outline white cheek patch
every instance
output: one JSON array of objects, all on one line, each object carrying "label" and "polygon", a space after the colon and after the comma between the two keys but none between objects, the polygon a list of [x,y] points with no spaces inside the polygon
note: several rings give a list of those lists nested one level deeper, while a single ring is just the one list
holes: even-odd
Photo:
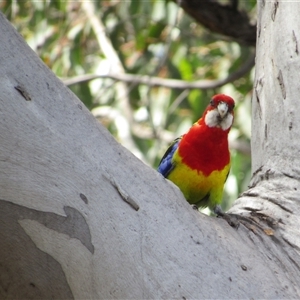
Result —
[{"label": "white cheek patch", "polygon": [[232,126],[233,120],[233,115],[230,113],[228,113],[225,118],[221,121],[220,125],[221,127],[224,131],[228,129]]},{"label": "white cheek patch", "polygon": [[205,117],[205,122],[208,127],[216,127],[218,124],[218,118],[219,114],[217,110],[213,109],[215,110],[212,110],[208,111]]},{"label": "white cheek patch", "polygon": [[218,127],[225,131],[226,130],[230,128],[233,122],[233,115],[230,113],[226,114],[226,116],[222,119],[220,119],[220,115],[218,111],[216,110],[212,110],[208,112],[207,113],[205,117],[205,124],[209,127]]}]

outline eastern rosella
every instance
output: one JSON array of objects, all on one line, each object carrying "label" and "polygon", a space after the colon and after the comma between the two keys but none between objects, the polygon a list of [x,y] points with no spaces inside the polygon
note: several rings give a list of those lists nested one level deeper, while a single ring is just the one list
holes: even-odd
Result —
[{"label": "eastern rosella", "polygon": [[223,94],[217,94],[211,100],[202,117],[190,128],[188,132],[175,140],[168,149],[161,160],[159,165],[158,170],[163,176],[170,180],[178,186],[189,203],[201,207],[208,207],[218,215],[225,216],[219,205],[222,200],[224,184],[227,178],[230,168],[230,154],[228,144],[228,134],[233,123],[234,115],[233,111],[235,104],[234,100],[230,97]]}]

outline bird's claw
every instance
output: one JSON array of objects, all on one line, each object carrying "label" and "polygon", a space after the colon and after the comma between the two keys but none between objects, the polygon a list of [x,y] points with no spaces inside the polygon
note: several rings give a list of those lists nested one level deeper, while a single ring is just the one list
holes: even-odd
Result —
[{"label": "bird's claw", "polygon": [[223,211],[219,205],[218,205],[214,208],[214,212],[217,216],[218,217],[222,218],[227,221],[228,224],[233,227],[237,229],[238,228],[240,223],[237,218],[233,215],[230,215],[224,212]]},{"label": "bird's claw", "polygon": [[193,204],[191,204],[191,206],[194,210],[198,210],[198,209],[197,205]]},{"label": "bird's claw", "polygon": [[220,217],[227,221],[227,222],[230,226],[235,228],[237,229],[239,227],[240,223],[233,215],[228,215],[230,214],[223,213],[223,215],[217,215],[217,217]]}]

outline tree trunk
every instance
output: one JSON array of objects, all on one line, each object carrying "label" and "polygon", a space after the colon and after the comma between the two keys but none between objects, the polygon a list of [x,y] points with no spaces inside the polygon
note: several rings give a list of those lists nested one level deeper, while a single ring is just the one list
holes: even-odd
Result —
[{"label": "tree trunk", "polygon": [[146,166],[120,145],[113,138],[93,117],[83,105],[54,75],[29,48],[2,15],[0,15],[0,113],[0,199],[1,220],[0,225],[0,299],[72,299],[118,299],[174,298],[178,299],[203,298],[300,298],[299,249],[299,215],[300,121],[297,117],[299,88],[298,81],[299,60],[298,47],[300,23],[298,16],[300,3],[259,2],[257,64],[253,105],[253,176],[250,189],[241,196],[231,210],[240,216],[241,224],[238,229],[231,228],[224,220],[203,215],[192,209],[178,189],[154,170]]},{"label": "tree trunk", "polygon": [[[258,11],[256,72],[252,102],[252,170],[253,174],[249,188],[232,208],[232,212],[240,214],[249,215],[264,221],[263,230],[271,237],[261,239],[259,246],[264,253],[279,281],[277,286],[281,286],[286,298],[300,298],[300,260],[299,256],[300,242],[300,221],[299,217],[300,211],[299,203],[300,199],[300,120],[298,114],[300,110],[299,101],[300,88],[299,83],[300,57],[300,22],[297,13],[300,9],[300,2],[259,1]],[[269,231],[268,227],[274,227]]]}]

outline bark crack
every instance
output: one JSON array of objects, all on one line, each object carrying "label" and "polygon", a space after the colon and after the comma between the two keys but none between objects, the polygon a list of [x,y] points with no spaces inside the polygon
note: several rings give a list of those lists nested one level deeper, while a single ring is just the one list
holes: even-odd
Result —
[{"label": "bark crack", "polygon": [[286,99],[286,90],[285,85],[283,79],[282,71],[280,69],[277,77],[277,79],[278,79],[282,94],[283,98]]},{"label": "bark crack", "polygon": [[119,184],[109,175],[107,176],[103,175],[105,179],[107,179],[117,191],[121,197],[122,200],[131,206],[134,210],[138,211],[140,207],[139,206],[127,192],[122,188],[120,184]]},{"label": "bark crack", "polygon": [[20,85],[16,85],[18,86],[14,87],[22,96],[26,101],[31,101],[31,97],[24,87]]},{"label": "bark crack", "polygon": [[274,3],[273,9],[271,13],[271,17],[274,22],[275,20],[275,19],[277,11],[279,4],[278,0],[277,2],[276,0]]},{"label": "bark crack", "polygon": [[295,52],[298,56],[299,55],[298,44],[297,38],[295,34],[294,30],[292,31],[293,33],[293,40],[295,44]]}]

